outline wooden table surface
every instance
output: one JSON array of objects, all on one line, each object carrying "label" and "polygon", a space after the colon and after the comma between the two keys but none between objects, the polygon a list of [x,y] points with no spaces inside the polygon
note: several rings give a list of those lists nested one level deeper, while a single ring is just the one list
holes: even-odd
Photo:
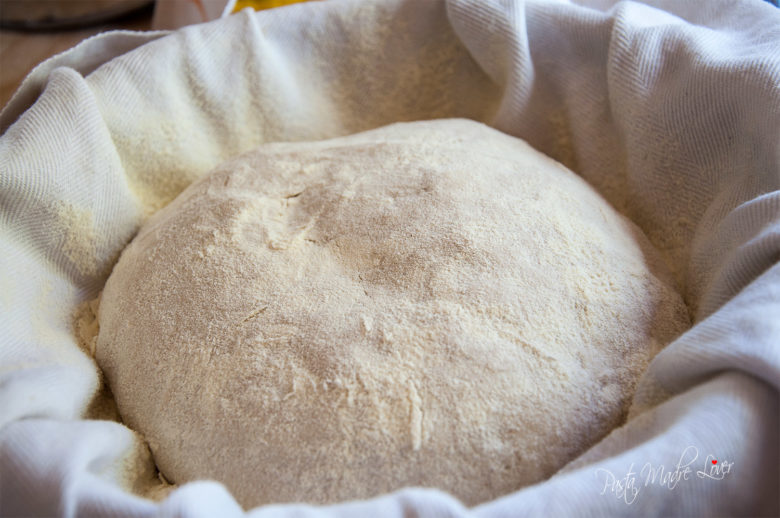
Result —
[{"label": "wooden table surface", "polygon": [[84,28],[69,30],[37,32],[25,31],[0,30],[0,107],[4,107],[25,77],[37,64],[54,55],[64,51],[74,46],[82,40],[105,31],[123,29],[144,31],[151,29],[152,15],[151,10],[144,10],[130,16],[107,23]]}]

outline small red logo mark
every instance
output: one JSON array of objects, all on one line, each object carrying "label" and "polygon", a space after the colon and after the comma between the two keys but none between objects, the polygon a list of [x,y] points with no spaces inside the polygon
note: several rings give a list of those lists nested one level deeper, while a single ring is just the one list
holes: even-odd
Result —
[{"label": "small red logo mark", "polygon": [[712,460],[712,464],[714,465],[717,464],[718,461],[716,460]]}]

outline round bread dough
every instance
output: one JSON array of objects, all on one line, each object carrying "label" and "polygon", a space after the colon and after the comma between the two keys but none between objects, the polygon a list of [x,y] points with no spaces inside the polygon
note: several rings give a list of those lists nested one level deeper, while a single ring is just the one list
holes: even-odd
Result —
[{"label": "round bread dough", "polygon": [[659,257],[638,228],[617,213],[582,179],[517,139],[470,120],[445,120],[399,124],[323,142],[270,144],[231,160],[189,187],[175,201],[152,217],[123,253],[102,293],[96,356],[114,394],[123,420],[146,437],[161,473],[176,484],[208,477],[223,482],[243,506],[295,501],[322,503],[370,497],[406,486],[441,487],[471,506],[547,478],[623,421],[637,381],[651,357],[689,326],[687,311]]}]

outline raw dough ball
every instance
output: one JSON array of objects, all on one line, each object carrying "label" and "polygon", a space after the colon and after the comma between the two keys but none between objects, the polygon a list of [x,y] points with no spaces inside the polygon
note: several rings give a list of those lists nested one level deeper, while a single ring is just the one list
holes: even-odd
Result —
[{"label": "raw dough ball", "polygon": [[521,141],[472,121],[447,120],[400,124],[326,142],[271,144],[223,164],[150,219],[121,257],[105,287],[100,307],[97,354],[126,424],[145,434],[163,476],[178,483],[204,478],[221,480],[245,506],[292,501],[323,503],[369,497],[409,485],[443,488],[471,506],[547,478],[622,422],[636,382],[651,357],[689,325],[686,309],[646,238],[580,178]]}]

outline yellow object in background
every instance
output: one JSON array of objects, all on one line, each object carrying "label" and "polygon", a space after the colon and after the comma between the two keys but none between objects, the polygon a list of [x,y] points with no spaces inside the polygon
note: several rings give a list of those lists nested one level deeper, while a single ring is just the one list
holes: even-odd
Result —
[{"label": "yellow object in background", "polygon": [[250,7],[256,10],[261,10],[297,3],[305,2],[311,0],[237,0],[232,11],[234,13],[239,11],[247,7]]}]

